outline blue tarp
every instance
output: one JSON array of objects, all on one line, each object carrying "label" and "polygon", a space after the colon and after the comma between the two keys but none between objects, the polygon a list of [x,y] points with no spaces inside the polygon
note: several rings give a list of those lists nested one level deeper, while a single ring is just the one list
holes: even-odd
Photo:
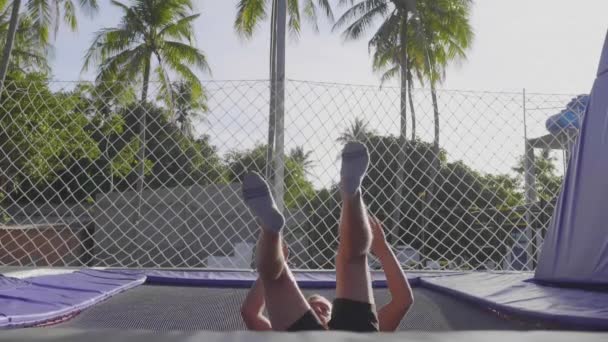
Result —
[{"label": "blue tarp", "polygon": [[589,95],[579,95],[571,100],[566,106],[566,108],[559,113],[548,118],[546,122],[546,127],[549,132],[553,134],[558,134],[563,132],[563,131],[572,129],[576,130],[580,129],[581,124],[589,99]]},{"label": "blue tarp", "polygon": [[543,245],[535,276],[538,280],[550,283],[608,285],[608,37],[607,35],[596,79],[593,87],[576,146],[574,147],[557,205]]}]

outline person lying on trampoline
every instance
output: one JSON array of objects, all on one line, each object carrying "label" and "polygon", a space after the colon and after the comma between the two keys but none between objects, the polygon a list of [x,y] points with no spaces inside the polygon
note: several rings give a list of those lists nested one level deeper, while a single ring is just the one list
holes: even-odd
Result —
[{"label": "person lying on trampoline", "polygon": [[[268,185],[258,173],[247,173],[243,180],[242,187],[244,201],[256,217],[261,226],[256,255],[256,261],[259,277],[247,296],[241,308],[242,316],[248,329],[261,331],[268,330],[283,331],[338,330],[360,332],[395,331],[413,302],[412,293],[408,282],[396,258],[385,239],[380,222],[369,214],[362,200],[361,185],[369,163],[369,155],[365,145],[355,142],[348,142],[342,152],[340,191],[342,202],[342,209],[339,227],[339,245],[336,260],[336,297],[333,304],[320,295],[314,295],[306,299],[297,284],[286,262],[287,249],[281,236],[281,231],[285,224],[284,218],[277,209]],[[367,258],[370,251],[382,262],[392,300],[376,312],[370,273]],[[263,315],[265,305],[268,313],[268,318]]]}]

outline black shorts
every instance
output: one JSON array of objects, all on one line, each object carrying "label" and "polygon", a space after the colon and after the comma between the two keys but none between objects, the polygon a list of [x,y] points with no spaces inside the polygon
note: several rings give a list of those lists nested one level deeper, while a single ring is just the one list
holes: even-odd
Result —
[{"label": "black shorts", "polygon": [[[378,321],[376,310],[374,305],[368,303],[339,298],[334,300],[332,310],[332,314],[331,319],[328,324],[330,330],[335,330],[357,332],[376,332],[379,330]],[[299,331],[327,330],[320,322],[312,310],[309,310],[299,319],[286,330],[292,332]]]}]

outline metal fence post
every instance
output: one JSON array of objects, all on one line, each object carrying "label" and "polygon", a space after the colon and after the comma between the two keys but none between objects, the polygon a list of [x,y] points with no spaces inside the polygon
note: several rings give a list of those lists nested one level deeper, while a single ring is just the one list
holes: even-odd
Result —
[{"label": "metal fence post", "polygon": [[285,111],[285,60],[286,38],[286,15],[287,13],[286,0],[277,0],[277,23],[276,46],[277,50],[276,59],[276,92],[275,97],[276,101],[275,118],[276,125],[275,136],[274,167],[274,191],[276,204],[279,210],[283,212],[284,204],[284,135]]}]

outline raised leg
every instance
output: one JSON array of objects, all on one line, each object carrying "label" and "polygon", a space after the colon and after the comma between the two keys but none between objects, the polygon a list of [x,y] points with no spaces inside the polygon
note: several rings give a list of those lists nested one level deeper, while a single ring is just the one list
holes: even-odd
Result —
[{"label": "raised leg", "polygon": [[267,311],[273,330],[284,331],[289,328],[311,309],[308,303],[299,288],[287,264],[283,254],[281,232],[284,225],[284,219],[275,206],[268,186],[261,176],[255,173],[250,173],[243,179],[243,195],[245,202],[257,218],[262,228],[259,237],[256,255],[256,263],[260,278],[263,284]]},{"label": "raised leg", "polygon": [[374,304],[374,300],[371,282],[371,277],[368,265],[367,258],[371,245],[372,235],[366,208],[362,200],[360,186],[369,162],[369,156],[366,147],[359,143],[349,143],[345,146],[342,156],[342,165],[340,190],[343,203],[339,228],[339,245],[336,260],[337,281],[336,288],[336,297],[370,304]]}]

